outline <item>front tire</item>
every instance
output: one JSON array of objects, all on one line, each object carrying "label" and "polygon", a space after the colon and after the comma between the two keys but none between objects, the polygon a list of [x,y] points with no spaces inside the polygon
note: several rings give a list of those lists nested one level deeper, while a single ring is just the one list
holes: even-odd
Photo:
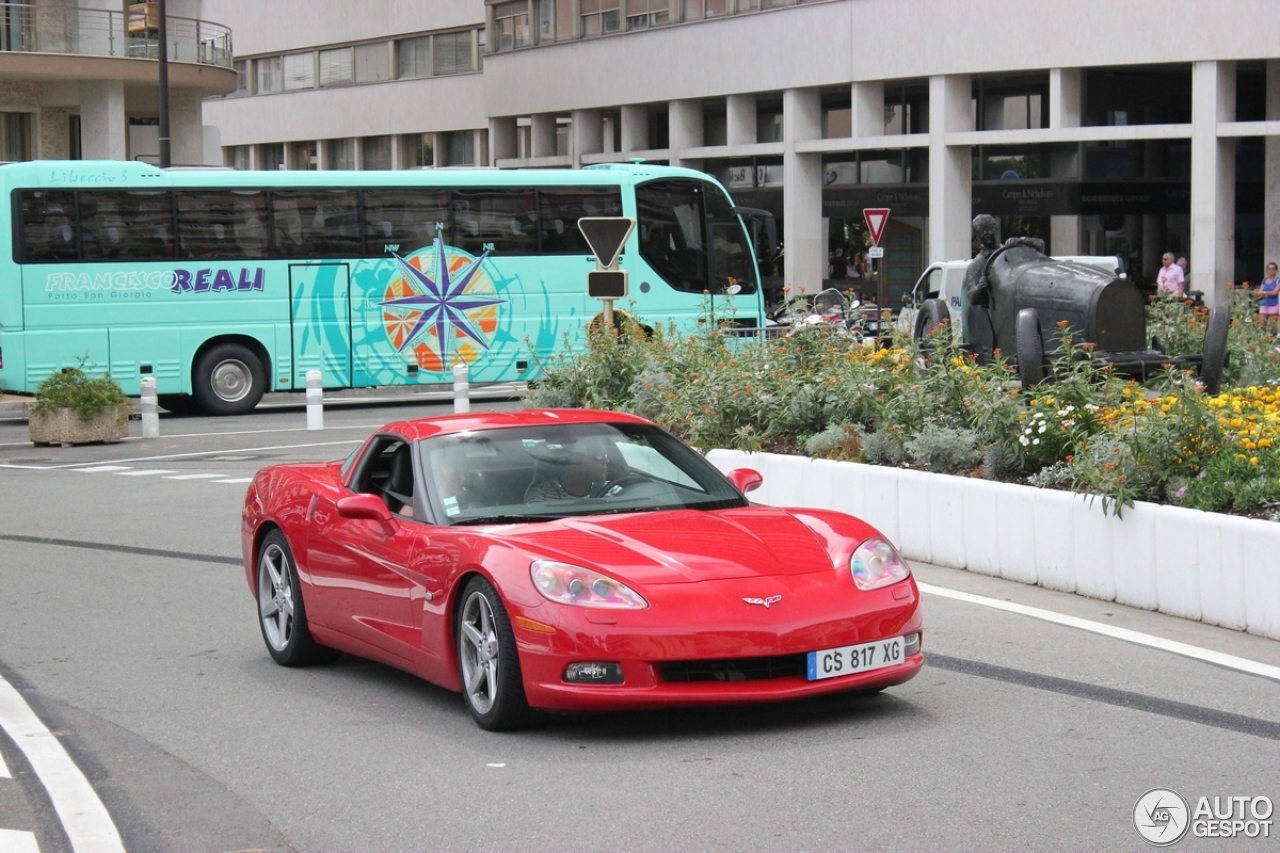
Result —
[{"label": "front tire", "polygon": [[925,300],[918,310],[914,325],[914,338],[924,346],[931,346],[930,338],[939,326],[950,319],[950,313],[945,301],[937,298]]},{"label": "front tire", "polygon": [[1229,310],[1226,306],[1216,306],[1211,309],[1207,326],[1199,378],[1207,394],[1214,396],[1220,392],[1227,354],[1227,341],[1230,323]]},{"label": "front tire", "polygon": [[505,608],[495,588],[484,578],[477,576],[470,579],[463,589],[457,629],[457,651],[464,701],[475,722],[482,728],[492,731],[513,730],[527,725],[533,716],[527,702],[513,631]]},{"label": "front tire", "polygon": [[266,375],[261,359],[248,348],[239,344],[225,343],[211,347],[197,359],[193,374],[194,397],[201,408],[212,415],[229,415],[242,414],[252,411],[262,397],[266,387]]},{"label": "front tire", "polygon": [[330,661],[336,658],[340,652],[315,643],[310,634],[296,568],[287,538],[278,530],[272,530],[264,539],[259,549],[257,567],[257,597],[262,635],[272,658],[281,666],[294,667]]}]

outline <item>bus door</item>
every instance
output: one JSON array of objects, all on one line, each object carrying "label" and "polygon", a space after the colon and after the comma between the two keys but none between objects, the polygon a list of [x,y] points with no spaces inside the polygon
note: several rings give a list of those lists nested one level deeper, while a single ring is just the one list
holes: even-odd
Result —
[{"label": "bus door", "polygon": [[324,388],[350,387],[352,383],[352,353],[349,266],[345,263],[289,264],[292,335],[293,387],[299,389],[306,386],[306,373],[310,370],[321,370]]}]

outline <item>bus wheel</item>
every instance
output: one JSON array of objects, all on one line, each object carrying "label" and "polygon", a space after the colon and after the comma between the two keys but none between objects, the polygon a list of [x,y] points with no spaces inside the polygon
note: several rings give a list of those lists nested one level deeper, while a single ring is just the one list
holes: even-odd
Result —
[{"label": "bus wheel", "polygon": [[255,407],[264,393],[266,379],[261,360],[250,349],[238,344],[227,343],[213,346],[196,361],[193,377],[194,397],[203,410],[214,415],[227,415],[247,413]]}]

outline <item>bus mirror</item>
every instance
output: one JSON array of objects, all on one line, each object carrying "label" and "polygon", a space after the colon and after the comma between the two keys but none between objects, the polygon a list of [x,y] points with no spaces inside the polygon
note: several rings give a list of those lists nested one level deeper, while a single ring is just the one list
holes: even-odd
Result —
[{"label": "bus mirror", "polygon": [[[763,223],[766,233],[766,243],[764,247],[757,246],[757,255],[761,254],[760,250],[762,247],[770,258],[778,254],[779,249],[775,217],[770,211],[742,206],[736,206],[731,210],[734,214],[749,220]],[[753,228],[753,243],[755,237]]]}]

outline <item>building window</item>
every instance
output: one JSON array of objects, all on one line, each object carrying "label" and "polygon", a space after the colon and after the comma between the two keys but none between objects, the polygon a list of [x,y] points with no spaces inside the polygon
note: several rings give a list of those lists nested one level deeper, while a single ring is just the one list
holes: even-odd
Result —
[{"label": "building window", "polygon": [[388,136],[364,137],[362,148],[363,170],[390,170],[392,166],[392,137]]},{"label": "building window", "polygon": [[531,44],[529,21],[529,4],[524,0],[515,0],[494,6],[494,14],[497,37],[497,49],[501,51],[519,47],[524,47]]},{"label": "building window", "polygon": [[283,57],[284,87],[287,91],[315,88],[315,53],[307,53],[287,55]]},{"label": "building window", "polygon": [[68,117],[69,123],[68,127],[69,137],[69,152],[68,159],[75,160],[82,159],[81,122],[81,117],[77,114],[73,114]]},{"label": "building window", "polygon": [[574,27],[576,18],[574,10],[574,0],[555,0],[555,40],[560,41],[572,40],[574,36]]},{"label": "building window", "polygon": [[554,0],[535,0],[537,38],[540,43],[554,41]]},{"label": "building window", "polygon": [[434,58],[433,68],[436,75],[445,75],[469,72],[473,70],[472,53],[472,31],[435,35],[433,48]]},{"label": "building window", "polygon": [[31,159],[30,152],[30,113],[6,112],[0,114],[0,159],[12,161],[23,161]]},{"label": "building window", "polygon": [[423,133],[403,136],[401,142],[402,146],[402,162],[405,168],[422,168],[434,166],[434,150],[433,146],[434,134],[430,133]]},{"label": "building window", "polygon": [[256,71],[256,93],[271,93],[283,91],[283,66],[282,57],[277,56],[259,59],[255,61]]},{"label": "building window", "polygon": [[397,43],[399,56],[399,78],[404,79],[420,78],[430,76],[431,70],[431,36],[425,36],[416,38],[402,40]]},{"label": "building window", "polygon": [[583,37],[592,37],[620,31],[621,27],[620,10],[620,0],[581,0],[581,33]]},{"label": "building window", "polygon": [[391,79],[391,58],[387,42],[380,42],[371,44],[357,45],[354,49],[354,72],[355,82],[360,83],[376,82]]},{"label": "building window", "polygon": [[627,0],[627,30],[645,29],[670,23],[670,7],[669,0]]},{"label": "building window", "polygon": [[356,140],[351,138],[331,139],[324,142],[325,148],[326,162],[325,169],[330,170],[357,170],[356,153]]},{"label": "building window", "polygon": [[250,146],[231,146],[227,148],[226,163],[229,166],[237,170],[246,171],[251,168],[250,161]]},{"label": "building window", "polygon": [[446,158],[446,166],[475,165],[475,148],[474,141],[475,135],[471,130],[452,132],[445,134],[444,147]]},{"label": "building window", "polygon": [[319,78],[319,86],[324,87],[351,84],[353,80],[352,47],[345,47],[336,49],[322,50],[318,52]]},{"label": "building window", "polygon": [[290,154],[291,168],[295,170],[318,170],[318,156],[317,143],[313,141],[300,141],[291,144]]},{"label": "building window", "polygon": [[251,94],[250,67],[250,62],[246,60],[239,60],[234,62],[234,69],[236,73],[236,88],[233,94],[239,96]]},{"label": "building window", "polygon": [[259,145],[259,153],[258,166],[260,170],[275,171],[285,170],[287,167],[285,161],[285,147],[282,142]]}]

